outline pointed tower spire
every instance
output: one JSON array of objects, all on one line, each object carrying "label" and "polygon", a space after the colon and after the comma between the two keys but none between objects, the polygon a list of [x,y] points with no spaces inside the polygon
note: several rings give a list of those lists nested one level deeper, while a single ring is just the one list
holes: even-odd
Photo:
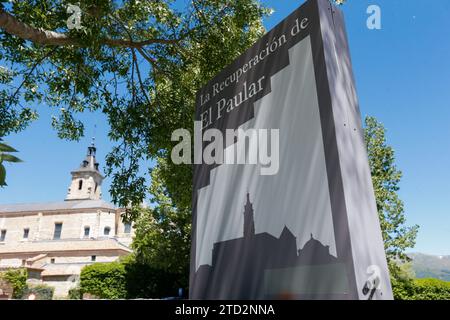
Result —
[{"label": "pointed tower spire", "polygon": [[250,201],[250,196],[248,192],[247,194],[247,199],[246,203],[244,207],[244,238],[250,237],[254,235],[255,235],[254,214],[254,212],[252,204]]},{"label": "pointed tower spire", "polygon": [[66,200],[96,200],[101,199],[101,185],[103,178],[99,171],[99,164],[96,160],[96,154],[95,139],[93,136],[91,144],[88,148],[86,158],[82,162],[80,166],[77,170],[71,172],[72,177],[72,181],[67,194]]}]

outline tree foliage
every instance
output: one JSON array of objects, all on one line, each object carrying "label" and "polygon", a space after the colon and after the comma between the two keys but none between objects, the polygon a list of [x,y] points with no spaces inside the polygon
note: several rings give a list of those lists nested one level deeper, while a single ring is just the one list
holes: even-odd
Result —
[{"label": "tree foliage", "polygon": [[376,201],[387,258],[390,263],[399,260],[409,260],[405,254],[405,249],[414,247],[418,229],[417,225],[410,227],[406,226],[406,217],[404,211],[404,205],[398,194],[400,181],[402,174],[395,164],[395,154],[393,148],[386,143],[386,131],[382,124],[372,117],[366,117],[364,134],[368,155]]},{"label": "tree foliage", "polygon": [[[177,275],[174,280],[180,288],[188,288],[188,279],[190,255],[191,223],[191,213],[190,204],[176,207],[165,185],[165,181],[171,181],[163,175],[172,172],[166,167],[168,162],[160,158],[156,167],[152,172],[152,182],[151,191],[154,200],[158,205],[153,208],[141,209],[141,214],[135,225],[135,236],[132,245],[138,262],[159,271]],[[182,197],[190,198],[192,190],[190,184],[191,175],[189,171],[187,178],[178,177],[182,182],[185,178],[189,183],[184,189],[179,189]]]},{"label": "tree foliage", "polygon": [[[61,138],[78,140],[84,133],[83,123],[77,119],[79,112],[100,110],[107,116],[110,126],[109,137],[115,144],[106,161],[106,173],[112,177],[111,195],[116,205],[129,208],[141,203],[147,191],[148,176],[140,176],[140,163],[152,158],[166,160],[172,145],[170,139],[173,129],[193,127],[194,102],[196,90],[222,68],[253,43],[263,32],[261,17],[269,12],[255,0],[194,0],[182,7],[180,2],[168,0],[164,1],[80,1],[82,28],[69,30],[66,21],[69,17],[67,10],[68,1],[46,0],[26,0],[0,4],[0,61],[2,65],[0,95],[0,136],[23,130],[29,123],[38,117],[38,111],[33,107],[37,104],[50,106],[55,114],[52,123]],[[167,162],[159,171],[166,179],[165,184],[176,206],[184,208],[191,204],[184,191],[189,182],[179,179],[190,176],[191,168],[175,166]],[[134,210],[127,210],[127,218],[135,219]]]}]

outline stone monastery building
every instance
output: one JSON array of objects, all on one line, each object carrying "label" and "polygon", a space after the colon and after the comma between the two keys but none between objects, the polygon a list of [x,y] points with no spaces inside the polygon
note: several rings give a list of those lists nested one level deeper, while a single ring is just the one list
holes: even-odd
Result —
[{"label": "stone monastery building", "polygon": [[121,216],[121,210],[102,200],[101,188],[103,177],[99,171],[99,165],[96,161],[96,148],[93,143],[88,148],[87,156],[79,168],[71,172],[72,178],[65,201],[60,202],[0,205],[0,270],[13,267],[27,267],[29,283],[44,283],[55,288],[54,297],[66,297],[69,290],[77,285],[82,267],[97,262],[110,262],[130,253],[130,246],[133,234],[132,224],[123,223]]}]

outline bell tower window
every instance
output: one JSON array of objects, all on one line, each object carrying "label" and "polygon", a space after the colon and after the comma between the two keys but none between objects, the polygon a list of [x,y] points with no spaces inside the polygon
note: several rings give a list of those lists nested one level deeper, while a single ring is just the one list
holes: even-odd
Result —
[{"label": "bell tower window", "polygon": [[82,190],[83,181],[81,180],[79,180],[78,185],[78,190]]}]

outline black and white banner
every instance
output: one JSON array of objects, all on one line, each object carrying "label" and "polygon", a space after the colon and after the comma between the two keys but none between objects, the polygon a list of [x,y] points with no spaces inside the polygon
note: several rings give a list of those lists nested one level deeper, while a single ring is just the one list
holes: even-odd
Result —
[{"label": "black and white banner", "polygon": [[[201,89],[198,94],[196,120],[201,122],[201,133],[213,130],[227,137],[236,129],[244,134],[220,141],[222,163],[196,164],[194,175],[193,218],[190,295],[191,299],[393,299],[363,136],[342,14],[326,0],[310,0],[295,11]],[[205,142],[199,153],[207,151],[209,143]]]}]

